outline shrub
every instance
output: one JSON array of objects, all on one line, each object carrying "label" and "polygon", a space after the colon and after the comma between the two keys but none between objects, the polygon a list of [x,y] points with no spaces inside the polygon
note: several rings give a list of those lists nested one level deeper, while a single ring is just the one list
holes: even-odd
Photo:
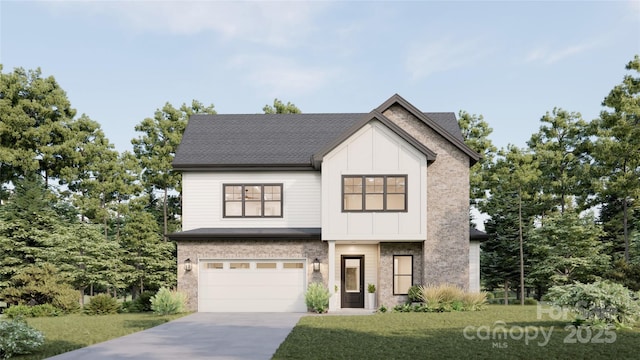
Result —
[{"label": "shrub", "polygon": [[15,305],[8,308],[4,311],[4,314],[9,318],[18,318],[31,317],[32,315],[31,306],[25,305]]},{"label": "shrub", "polygon": [[151,301],[150,303],[151,297],[155,296],[155,292],[149,291],[145,291],[140,294],[132,301],[123,301],[121,308],[121,312],[132,313],[148,312],[152,311],[151,306]]},{"label": "shrub", "polygon": [[578,321],[594,325],[608,324],[618,327],[625,326],[631,326],[637,319],[638,314],[640,314],[640,303],[633,292],[620,284],[614,283],[607,281],[600,281],[590,284],[585,284],[577,282],[571,285],[557,286],[552,287],[544,298],[549,301],[554,305],[563,307],[567,307],[578,316]]},{"label": "shrub", "polygon": [[387,311],[387,307],[385,305],[381,305],[378,309],[377,312],[382,313],[386,313]]},{"label": "shrub", "polygon": [[464,311],[465,309],[463,302],[460,300],[453,300],[451,303],[451,310],[454,311]]},{"label": "shrub", "polygon": [[85,306],[84,310],[86,314],[91,315],[99,315],[114,314],[118,312],[120,308],[120,304],[118,303],[116,299],[107,294],[99,294],[90,299],[90,303]]},{"label": "shrub", "polygon": [[0,321],[0,358],[7,359],[17,354],[28,354],[36,350],[44,344],[44,337],[42,333],[26,324],[25,322],[16,320],[10,321]]},{"label": "shrub", "polygon": [[185,305],[187,299],[185,294],[174,290],[170,290],[163,287],[150,299],[151,308],[154,313],[161,315],[165,315],[181,313],[186,311]]},{"label": "shrub", "polygon": [[399,304],[395,306],[394,305],[393,311],[396,312],[412,312],[412,308],[411,304]]},{"label": "shrub", "polygon": [[490,300],[495,298],[495,296],[493,292],[486,292],[486,296],[487,300]]},{"label": "shrub", "polygon": [[526,305],[537,305],[538,303],[536,299],[530,298],[525,298],[524,303]]},{"label": "shrub", "polygon": [[305,302],[309,310],[319,313],[324,313],[328,311],[330,294],[327,288],[321,283],[317,282],[312,282],[314,283],[309,284],[307,291],[305,294]]},{"label": "shrub", "polygon": [[62,311],[50,304],[42,304],[40,305],[31,306],[25,305],[16,305],[9,308],[5,311],[6,316],[10,318],[37,317],[48,317],[61,315]]},{"label": "shrub", "polygon": [[42,305],[37,305],[32,307],[31,311],[33,317],[50,317],[57,316],[61,315],[62,311],[54,306],[50,304],[40,304]]},{"label": "shrub", "polygon": [[59,309],[68,313],[77,311],[80,307],[79,302],[80,296],[79,292],[73,289],[58,272],[58,269],[54,266],[46,263],[41,265],[34,265],[27,267],[21,272],[13,276],[9,281],[9,286],[2,290],[0,294],[9,304],[26,304],[30,303],[41,304],[50,304]]},{"label": "shrub", "polygon": [[421,297],[421,289],[419,285],[414,285],[409,288],[408,293],[408,298],[410,302],[422,302],[423,300]]},{"label": "shrub", "polygon": [[135,301],[123,301],[121,304],[119,312],[122,313],[135,313],[139,312],[134,302]]},{"label": "shrub", "polygon": [[144,291],[133,301],[137,308],[139,312],[148,312],[152,311],[151,306],[151,299],[154,295],[155,293],[151,291]]}]

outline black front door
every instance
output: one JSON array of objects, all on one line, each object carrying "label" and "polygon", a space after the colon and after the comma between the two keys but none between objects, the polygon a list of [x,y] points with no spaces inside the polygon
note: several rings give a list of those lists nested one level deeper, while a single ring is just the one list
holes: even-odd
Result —
[{"label": "black front door", "polygon": [[341,308],[364,308],[364,255],[343,255],[341,258]]}]

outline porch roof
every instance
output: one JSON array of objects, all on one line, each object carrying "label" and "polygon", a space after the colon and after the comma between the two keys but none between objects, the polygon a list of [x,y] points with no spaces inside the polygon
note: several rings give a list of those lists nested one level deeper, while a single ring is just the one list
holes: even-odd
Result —
[{"label": "porch roof", "polygon": [[321,236],[321,228],[199,228],[191,230],[169,234],[168,237],[173,240],[180,241],[207,240],[215,240],[232,239],[236,240],[249,239],[270,239],[275,240],[282,239],[319,240]]}]

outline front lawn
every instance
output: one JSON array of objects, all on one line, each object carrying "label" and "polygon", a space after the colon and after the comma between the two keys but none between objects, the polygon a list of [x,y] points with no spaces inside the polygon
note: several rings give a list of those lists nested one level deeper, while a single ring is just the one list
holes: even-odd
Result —
[{"label": "front lawn", "polygon": [[27,323],[45,334],[45,343],[38,352],[30,355],[17,356],[11,359],[42,359],[59,354],[136,332],[159,325],[180,317],[187,314],[160,316],[149,313],[132,313],[128,314],[122,314],[91,316],[80,314],[76,314],[57,317],[28,318]]},{"label": "front lawn", "polygon": [[538,306],[512,306],[490,305],[487,310],[474,312],[428,313],[390,313],[361,316],[336,316],[324,315],[303,317],[275,354],[273,359],[444,359],[460,359],[464,358],[483,359],[582,359],[636,358],[640,349],[640,330],[626,330],[610,331],[602,329],[566,329],[569,320],[553,320],[548,312],[538,316]]}]

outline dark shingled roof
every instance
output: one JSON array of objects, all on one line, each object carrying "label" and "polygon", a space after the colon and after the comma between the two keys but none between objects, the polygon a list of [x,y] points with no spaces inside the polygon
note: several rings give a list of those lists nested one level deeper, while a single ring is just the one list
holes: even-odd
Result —
[{"label": "dark shingled roof", "polygon": [[270,239],[278,239],[289,238],[299,240],[320,240],[321,228],[198,228],[196,229],[174,233],[167,235],[170,239],[178,241],[206,240],[217,239],[223,240],[234,239],[239,239],[258,238],[267,240]]},{"label": "dark shingled roof", "polygon": [[[322,114],[239,114],[193,115],[190,119],[173,162],[174,168],[178,170],[216,169],[249,169],[253,168],[292,169],[312,169],[312,156],[328,146],[360,121],[372,116],[371,113],[324,113]],[[454,113],[448,112],[419,113],[447,132],[445,135],[470,151],[463,142],[463,138]],[[405,100],[395,94],[387,103],[391,104],[395,101],[408,106]]]},{"label": "dark shingled roof", "polygon": [[434,113],[423,113],[423,114],[437,123],[441,126],[454,137],[460,141],[464,141],[462,133],[457,121],[455,114],[452,112],[438,112]]},{"label": "dark shingled roof", "polygon": [[480,241],[480,242],[488,240],[489,238],[488,234],[472,227],[470,227],[470,240],[473,241]]},{"label": "dark shingled roof", "polygon": [[228,115],[195,115],[191,117],[173,163],[175,168],[189,168],[195,166],[273,166],[277,165],[311,167],[311,156],[336,138],[367,114],[230,114]]}]

